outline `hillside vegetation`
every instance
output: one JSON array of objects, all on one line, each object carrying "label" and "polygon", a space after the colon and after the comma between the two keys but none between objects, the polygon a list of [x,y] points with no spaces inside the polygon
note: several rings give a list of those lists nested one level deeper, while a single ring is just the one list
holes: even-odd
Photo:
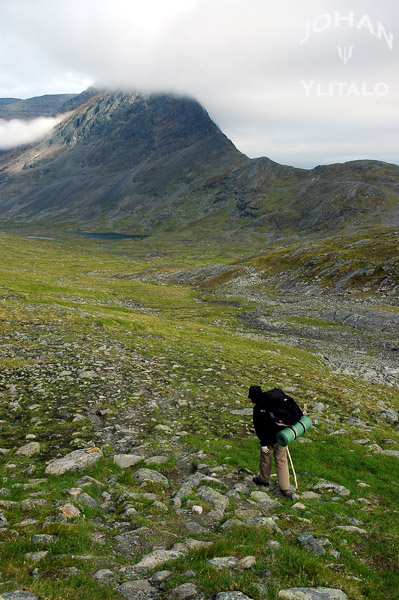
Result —
[{"label": "hillside vegetation", "polygon": [[[255,600],[300,597],[281,594],[283,589],[320,586],[339,590],[351,600],[395,600],[399,584],[397,499],[399,467],[397,330],[396,261],[396,239],[389,231],[370,231],[368,235],[267,247],[254,236],[252,245],[193,244],[183,238],[154,237],[108,243],[55,234],[56,241],[0,233],[0,405],[1,417],[0,444],[0,595],[20,589],[31,590],[27,600],[87,600],[133,598],[214,598],[221,592],[239,592]],[[281,387],[298,399],[315,424],[305,440],[290,447],[300,486],[288,499],[280,496],[276,480],[266,494],[251,482],[258,469],[259,444],[253,432],[248,386]],[[52,474],[49,465],[76,450],[94,458],[84,471]],[[337,318],[340,310],[367,316],[366,321]]]}]

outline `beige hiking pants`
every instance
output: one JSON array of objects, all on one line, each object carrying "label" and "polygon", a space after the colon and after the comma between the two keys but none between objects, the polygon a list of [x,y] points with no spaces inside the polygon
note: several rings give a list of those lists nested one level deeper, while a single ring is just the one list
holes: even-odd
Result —
[{"label": "beige hiking pants", "polygon": [[277,443],[273,445],[268,445],[269,452],[267,453],[260,451],[260,473],[259,477],[262,482],[269,483],[270,479],[272,463],[272,453],[274,454],[279,486],[281,490],[288,490],[290,486],[289,472],[287,458],[286,448],[281,446]]}]

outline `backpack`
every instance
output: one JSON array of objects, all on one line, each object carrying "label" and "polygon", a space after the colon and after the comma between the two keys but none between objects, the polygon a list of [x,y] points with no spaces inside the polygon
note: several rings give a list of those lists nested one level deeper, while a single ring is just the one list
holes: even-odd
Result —
[{"label": "backpack", "polygon": [[292,425],[298,422],[303,415],[303,412],[294,399],[287,395],[282,389],[275,388],[264,393],[265,404],[272,420],[277,424]]}]

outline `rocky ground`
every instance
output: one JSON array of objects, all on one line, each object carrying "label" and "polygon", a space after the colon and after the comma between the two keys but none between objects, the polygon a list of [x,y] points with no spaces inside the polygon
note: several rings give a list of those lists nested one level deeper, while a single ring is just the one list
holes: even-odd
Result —
[{"label": "rocky ground", "polygon": [[[397,388],[399,381],[399,303],[397,295],[388,294],[366,295],[335,289],[324,288],[317,280],[307,285],[294,282],[288,274],[280,273],[278,278],[264,278],[263,273],[252,267],[240,267],[227,265],[184,271],[167,276],[167,280],[204,287],[211,286],[208,291],[221,296],[220,302],[237,300],[242,303],[244,299],[253,305],[253,310],[246,310],[241,318],[260,338],[269,339],[296,347],[301,346],[318,354],[326,361],[326,366],[335,372],[359,377],[367,381]],[[227,278],[227,283],[213,287],[221,278]],[[242,333],[248,334],[246,327]]]},{"label": "rocky ground", "polygon": [[[368,301],[295,289],[273,294],[251,270],[213,289],[196,289],[189,307],[172,316],[160,305],[122,296],[86,299],[63,292],[61,302],[32,303],[4,291],[0,311],[2,329],[0,385],[1,432],[0,441],[0,599],[17,600],[94,598],[226,600],[268,599],[315,600],[361,600],[374,597],[394,598],[394,585],[381,569],[395,570],[396,529],[386,533],[394,513],[386,491],[398,485],[391,473],[397,473],[399,412],[395,396],[399,370],[396,341],[397,314]],[[257,469],[257,445],[251,427],[251,410],[245,392],[248,381],[254,383],[261,363],[285,389],[303,401],[315,426],[307,437],[295,443],[292,453],[299,466],[299,490],[293,484],[289,498],[282,497],[274,476],[269,490],[257,488],[252,481]],[[205,331],[201,347],[212,346],[212,355],[196,355],[187,338],[173,338],[197,310],[198,332],[209,326],[225,331],[225,346]],[[125,324],[112,328],[99,321],[105,310],[135,311],[129,334]],[[153,329],[133,331],[139,313]],[[240,312],[234,317],[218,310],[230,306]],[[202,318],[202,307],[216,309]],[[160,275],[157,283],[164,287],[166,277]],[[238,374],[240,382],[230,394]]]}]

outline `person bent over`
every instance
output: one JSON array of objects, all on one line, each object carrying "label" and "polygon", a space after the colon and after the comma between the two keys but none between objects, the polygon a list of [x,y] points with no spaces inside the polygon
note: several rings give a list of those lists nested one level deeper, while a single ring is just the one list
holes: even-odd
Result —
[{"label": "person bent over", "polygon": [[279,487],[282,495],[287,496],[290,486],[289,472],[287,458],[286,448],[277,443],[276,435],[281,428],[281,425],[277,425],[270,414],[270,405],[268,408],[268,392],[263,392],[260,386],[251,386],[249,390],[248,396],[254,404],[253,411],[253,422],[256,434],[260,441],[260,450],[259,477],[253,478],[253,482],[257,485],[269,488],[272,463],[272,455],[274,455],[277,473]]}]

